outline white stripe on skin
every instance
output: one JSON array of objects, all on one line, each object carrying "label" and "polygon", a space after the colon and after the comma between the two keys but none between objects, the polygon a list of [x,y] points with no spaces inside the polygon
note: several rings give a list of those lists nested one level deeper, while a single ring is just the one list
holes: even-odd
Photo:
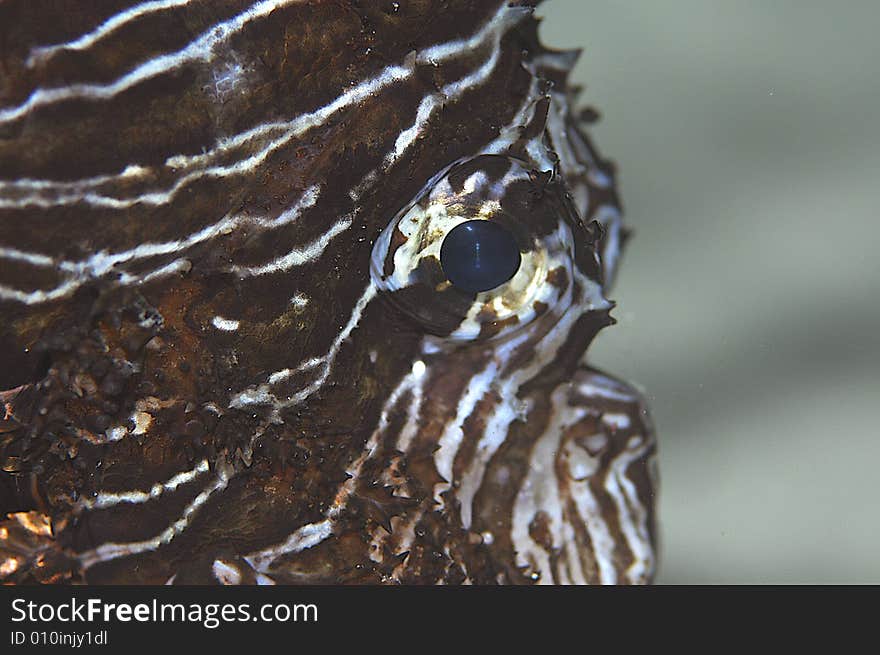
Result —
[{"label": "white stripe on skin", "polygon": [[[514,505],[511,539],[514,545],[518,564],[528,567],[530,558],[537,563],[540,584],[553,584],[548,556],[544,548],[533,539],[529,532],[529,526],[538,511],[544,512],[549,519],[549,528],[554,548],[559,548],[566,544],[562,528],[566,523],[559,497],[560,492],[554,468],[554,464],[565,429],[588,414],[588,408],[581,406],[569,407],[567,401],[567,390],[564,385],[556,388],[551,396],[552,409],[550,423],[532,450],[528,475],[521,486]],[[614,541],[587,482],[578,483],[571,480],[572,495],[581,513],[582,520],[590,536],[599,571],[600,581],[604,584],[616,584],[616,575],[613,562]],[[580,569],[579,562],[575,558],[576,570]]]},{"label": "white stripe on skin", "polygon": [[[275,218],[255,217],[244,214],[229,215],[216,223],[178,240],[159,243],[143,243],[132,249],[116,253],[98,252],[86,260],[76,262],[63,260],[55,261],[45,255],[24,252],[12,249],[0,248],[0,257],[26,261],[30,263],[55,267],[74,276],[51,290],[40,290],[28,293],[0,285],[0,299],[11,299],[31,305],[66,296],[87,282],[110,273],[119,264],[181,251],[220,235],[228,234],[242,226],[252,224],[265,229],[273,229],[287,225],[297,219],[302,213],[316,204],[321,189],[315,185],[306,190],[294,205]],[[152,273],[135,276],[123,272],[117,283],[127,285],[152,279],[161,268]],[[184,267],[179,259],[167,265],[165,274],[170,274]]]},{"label": "white stripe on skin", "polygon": [[41,46],[32,49],[26,63],[29,68],[52,57],[57,52],[61,50],[69,50],[76,51],[85,50],[123,26],[143,16],[170,8],[188,5],[192,0],[153,0],[153,1],[141,3],[112,16],[90,32],[70,41],[49,46]]},{"label": "white stripe on skin", "polygon": [[[455,493],[461,505],[462,524],[468,529],[471,525],[474,497],[482,484],[488,463],[505,439],[510,425],[528,411],[529,405],[521,405],[517,395],[519,388],[553,360],[564,343],[573,325],[582,315],[582,311],[569,311],[568,307],[572,304],[573,287],[570,285],[561,303],[564,313],[541,341],[541,357],[534,358],[527,367],[514,370],[512,374],[498,382],[500,400],[486,424],[486,428],[476,447],[473,459],[463,474]],[[497,349],[496,356],[504,365],[509,361],[516,349],[528,340],[528,334],[523,334]],[[588,283],[587,279],[579,274],[575,277],[582,286]],[[588,307],[595,308],[596,303],[591,300]]]},{"label": "white stripe on skin", "polygon": [[264,573],[270,569],[273,562],[282,555],[293,554],[312,547],[332,535],[335,519],[344,509],[357,482],[360,471],[363,465],[373,454],[381,436],[387,428],[390,413],[404,393],[414,388],[419,388],[424,381],[424,374],[415,368],[411,372],[404,376],[389,396],[384,405],[376,428],[359,456],[346,471],[350,477],[340,486],[333,503],[326,513],[324,520],[299,527],[281,543],[246,555],[244,559],[256,570]]},{"label": "white stripe on skin", "polygon": [[224,331],[234,331],[238,330],[240,323],[238,320],[224,318],[218,315],[212,319],[212,325],[219,330]]},{"label": "white stripe on skin", "polygon": [[77,505],[77,509],[101,509],[122,503],[139,504],[158,498],[166,492],[172,492],[182,485],[190,482],[209,470],[208,460],[203,459],[191,470],[178,473],[163,483],[158,482],[152,486],[149,492],[137,490],[122,492],[100,492],[94,497],[81,500]]},{"label": "white stripe on skin", "polygon": [[[28,196],[18,199],[0,199],[0,208],[19,208],[33,205],[46,207],[83,201],[98,206],[124,208],[140,202],[151,204],[165,204],[185,185],[205,175],[217,177],[244,173],[258,166],[271,154],[301,134],[326,122],[333,114],[374,94],[388,86],[411,76],[416,64],[436,63],[480,46],[501,27],[505,27],[517,10],[509,9],[503,3],[493,17],[469,39],[442,44],[425,50],[403,65],[388,66],[375,77],[347,90],[333,101],[318,109],[290,120],[263,124],[235,136],[219,140],[214,150],[198,155],[169,157],[164,167],[185,173],[167,192],[154,192],[127,199],[120,199],[94,193],[93,189],[113,180],[114,176],[104,175],[82,181],[81,187],[76,183],[26,179],[9,182],[0,181],[0,187],[31,189],[42,191],[74,188],[74,192],[51,198]],[[199,168],[217,159],[227,152],[256,139],[269,136],[277,132],[274,139],[247,158],[234,165]],[[129,166],[123,174],[141,173],[147,170],[139,166]],[[453,44],[462,49],[456,50]]]},{"label": "white stripe on skin", "polygon": [[[130,251],[109,256],[106,261],[102,261],[103,253],[98,253],[86,262],[60,262],[59,267],[64,270],[75,270],[82,276],[82,268],[91,269],[94,277],[94,269],[106,271],[117,263],[140,256],[144,257],[162,253],[163,247],[176,250],[216,235],[236,226],[238,217],[228,217],[222,221],[199,232],[183,241],[170,242],[166,244],[146,244]],[[68,295],[83,283],[68,281],[52,290],[27,293],[0,285],[0,299],[10,299],[29,304],[36,304]],[[297,128],[291,128],[293,132],[300,132],[311,127],[314,118],[322,112],[328,116],[351,102],[353,97],[370,94],[364,93],[365,89],[355,88],[342,95],[333,103],[310,115],[301,116],[298,120],[302,124]],[[463,42],[468,47],[477,47],[489,35],[495,34],[494,30],[507,24],[510,14],[502,7],[492,19],[469,40]],[[47,256],[34,253],[27,253],[6,249],[6,253],[0,249],[0,258],[5,254],[12,255],[19,259],[29,257],[31,262],[47,266],[52,264]],[[423,52],[423,57],[438,59],[451,55],[454,51],[445,47],[441,51],[427,50]],[[262,160],[272,151],[284,144],[276,142],[259,154],[258,159]],[[279,262],[278,266],[295,265],[296,257],[292,255],[290,260]],[[170,193],[176,192],[183,180],[179,180]],[[168,197],[154,197],[155,202],[166,201]],[[403,70],[403,77],[408,76],[410,71]],[[138,202],[138,199],[118,202]],[[39,181],[32,182],[41,185],[46,183]],[[394,68],[390,66],[383,74]],[[148,194],[140,198],[152,197]],[[245,138],[249,138],[255,134],[250,134]],[[177,166],[182,162],[174,162]],[[0,198],[0,206],[4,202]],[[226,170],[230,167],[220,167]]]},{"label": "white stripe on skin", "polygon": [[[555,151],[558,155],[563,174],[567,177],[577,203],[577,208],[582,217],[586,218],[589,207],[589,186],[582,176],[587,175],[592,183],[605,188],[611,186],[611,180],[603,173],[578,132],[567,128],[568,117],[570,110],[566,97],[559,93],[551,93],[551,101],[548,114],[547,125]],[[619,208],[612,205],[603,205],[595,211],[593,218],[599,222],[606,231],[605,247],[600,254],[606,283],[614,278],[620,249],[620,235],[622,227],[622,218]]]},{"label": "white stripe on skin", "polygon": [[247,555],[243,558],[256,571],[265,573],[270,569],[272,562],[282,555],[293,554],[312,547],[332,535],[333,527],[333,521],[328,518],[319,522],[305,525],[293,532],[286,540],[279,544]]},{"label": "white stripe on skin", "polygon": [[285,255],[262,265],[256,266],[232,266],[229,270],[242,278],[286,271],[316,260],[321,256],[333,238],[348,229],[352,224],[353,216],[349,215],[339,220],[317,239],[304,247],[293,249]]},{"label": "white stripe on skin", "polygon": [[538,55],[533,58],[531,63],[536,68],[548,68],[566,72],[570,72],[574,67],[579,57],[580,53],[577,49],[559,52],[546,52]]},{"label": "white stripe on skin", "polygon": [[112,97],[136,85],[193,61],[210,61],[214,56],[215,49],[245,27],[249,22],[265,17],[275,10],[300,0],[264,0],[253,5],[230,20],[212,26],[184,48],[176,52],[162,55],[142,63],[118,79],[108,84],[73,84],[68,86],[45,89],[40,88],[33,92],[23,104],[0,109],[0,124],[11,122],[21,117],[33,109],[66,100],[79,99],[104,100]]},{"label": "white stripe on skin", "polygon": [[654,564],[654,557],[652,549],[646,509],[639,498],[635,484],[626,476],[626,470],[631,463],[644,457],[652,444],[640,436],[631,437],[626,449],[616,457],[610,465],[605,487],[617,507],[622,532],[634,557],[634,561],[626,572],[629,583],[645,583],[653,572]]},{"label": "white stripe on skin", "polygon": [[221,458],[218,462],[218,468],[216,480],[206,487],[184,510],[181,516],[167,528],[155,537],[137,542],[121,543],[104,543],[96,548],[82,553],[78,556],[82,569],[86,570],[98,563],[145,552],[155,550],[162,545],[169,543],[187,528],[191,520],[199,510],[215,492],[225,489],[234,472],[223,463]]},{"label": "white stripe on skin", "polygon": [[500,57],[500,42],[505,32],[520,21],[528,13],[522,12],[509,12],[496,15],[492,31],[492,50],[488,58],[477,70],[457,81],[446,85],[438,93],[427,96],[422,100],[418,108],[415,123],[399,135],[393,151],[386,156],[383,165],[386,169],[397,161],[408,148],[419,136],[423,128],[437,108],[458,97],[466,91],[483,84],[495,69]]},{"label": "white stripe on skin", "polygon": [[241,582],[241,572],[236,568],[217,558],[212,565],[212,572],[217,581],[225,585],[239,585]]},{"label": "white stripe on skin", "polygon": [[438,448],[434,454],[435,465],[438,472],[449,483],[440,483],[435,486],[434,496],[437,502],[442,503],[441,493],[449,488],[453,479],[453,464],[455,456],[464,439],[463,426],[465,421],[473,412],[475,407],[489,389],[495,380],[499,365],[497,361],[491,359],[482,370],[471,377],[466,391],[460,399],[453,420],[447,423],[443,433],[438,441]]},{"label": "white stripe on skin", "polygon": [[[376,287],[370,282],[354,307],[346,325],[339,333],[327,352],[323,356],[307,360],[297,369],[283,369],[269,375],[266,383],[250,387],[233,395],[230,400],[229,407],[241,409],[253,405],[271,405],[277,410],[293,406],[302,402],[320,388],[329,376],[332,365],[343,343],[355,328],[360,320],[363,310],[376,295]],[[284,400],[279,400],[271,391],[272,386],[286,379],[299,370],[306,370],[323,366],[317,378],[309,385]]]}]

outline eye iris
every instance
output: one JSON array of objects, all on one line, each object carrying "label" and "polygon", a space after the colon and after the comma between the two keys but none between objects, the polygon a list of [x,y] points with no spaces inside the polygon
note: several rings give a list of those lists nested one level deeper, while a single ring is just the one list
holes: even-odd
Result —
[{"label": "eye iris", "polygon": [[496,222],[485,220],[473,220],[458,225],[447,234],[441,247],[441,265],[446,276],[456,287],[471,293],[487,291],[503,284],[512,278],[520,267],[521,257],[517,243],[510,231]]}]

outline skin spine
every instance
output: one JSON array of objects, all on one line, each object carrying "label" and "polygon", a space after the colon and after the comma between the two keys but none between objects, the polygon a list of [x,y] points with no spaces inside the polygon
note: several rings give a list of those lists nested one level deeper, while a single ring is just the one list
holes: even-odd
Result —
[{"label": "skin spine", "polygon": [[[613,323],[608,295],[625,235],[611,165],[601,158],[584,132],[591,112],[575,113],[577,92],[567,81],[578,53],[547,49],[539,43],[533,2],[418,2],[398,3],[173,0],[108,7],[12,0],[0,10],[0,298],[0,513],[0,579],[6,582],[169,583],[533,584],[645,583],[654,575],[655,440],[646,405],[634,388],[590,366],[586,349],[599,330]],[[515,276],[495,289],[468,294],[445,280],[438,256],[446,233],[468,220],[496,221],[516,238],[522,260]]]}]

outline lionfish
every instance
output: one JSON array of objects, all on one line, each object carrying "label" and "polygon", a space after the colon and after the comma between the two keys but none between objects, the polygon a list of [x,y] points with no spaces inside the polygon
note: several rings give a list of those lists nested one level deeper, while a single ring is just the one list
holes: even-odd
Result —
[{"label": "lionfish", "polygon": [[645,404],[636,389],[590,366],[585,353],[596,332],[613,323],[608,293],[625,235],[612,165],[601,158],[584,131],[596,112],[573,110],[579,90],[567,82],[579,52],[547,49],[539,43],[535,1],[163,0],[81,3],[74,0],[6,0],[0,7],[0,430],[0,578],[7,583],[557,584],[650,582],[654,571],[655,440]]}]

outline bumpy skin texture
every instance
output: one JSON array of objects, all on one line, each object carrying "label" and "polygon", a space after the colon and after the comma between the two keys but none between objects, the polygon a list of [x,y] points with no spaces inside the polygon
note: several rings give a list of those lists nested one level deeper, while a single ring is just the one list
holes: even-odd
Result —
[{"label": "bumpy skin texture", "polygon": [[[0,6],[0,317],[0,476],[0,577],[7,582],[167,583],[621,583],[649,581],[653,572],[654,437],[644,404],[634,389],[590,367],[585,353],[596,332],[612,323],[606,295],[624,236],[612,172],[581,131],[591,112],[572,114],[575,91],[566,82],[577,53],[550,51],[538,43],[534,8],[525,2],[188,1],[91,3],[8,0]],[[478,296],[450,289],[418,231],[440,206],[446,212],[432,238],[478,210],[515,228],[532,275]]]}]

